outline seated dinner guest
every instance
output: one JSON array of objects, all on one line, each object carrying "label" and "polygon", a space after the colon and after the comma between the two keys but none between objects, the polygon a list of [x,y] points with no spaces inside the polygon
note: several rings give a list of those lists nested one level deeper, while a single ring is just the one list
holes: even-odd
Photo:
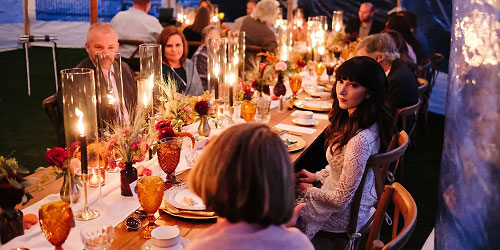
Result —
[{"label": "seated dinner guest", "polygon": [[[314,237],[313,244],[328,237],[323,236],[335,233],[343,233],[347,231],[348,227],[352,199],[361,181],[364,171],[368,171],[366,177],[359,210],[358,228],[364,224],[369,218],[369,211],[377,202],[374,174],[372,168],[366,169],[367,160],[373,155],[378,153],[388,142],[392,133],[391,129],[391,119],[383,111],[386,79],[383,69],[376,61],[368,57],[354,57],[343,63],[338,69],[336,75],[335,91],[332,91],[333,105],[329,116],[330,124],[326,131],[325,137],[326,157],[329,165],[315,174],[303,169],[296,174],[298,183],[296,189],[299,193],[299,201],[307,204],[301,212],[296,225],[310,238]],[[319,187],[315,187],[312,183],[317,183]]]},{"label": "seated dinner guest", "polygon": [[246,17],[250,16],[252,12],[256,5],[257,1],[255,0],[248,0],[246,6],[246,16],[243,16],[235,19],[234,24],[234,30],[239,31],[241,27],[242,22]]},{"label": "seated dinner guest", "polygon": [[187,42],[183,34],[174,26],[169,26],[163,30],[158,39],[157,43],[161,45],[163,50],[162,57],[163,64],[162,69],[165,80],[170,79],[175,80],[177,87],[177,91],[180,93],[184,93],[187,95],[201,95],[203,92],[203,87],[199,76],[193,62],[187,58],[188,49],[187,48]]},{"label": "seated dinner guest", "polygon": [[368,36],[357,45],[357,55],[362,56],[368,56],[376,60],[382,67],[386,73],[388,80],[388,85],[386,99],[386,104],[390,110],[391,114],[395,114],[397,109],[407,107],[416,104],[418,101],[418,84],[414,74],[413,73],[406,63],[401,60],[394,41],[390,35],[385,33]]},{"label": "seated dinner guest", "polygon": [[292,216],[294,212],[293,204],[295,195],[293,189],[294,182],[293,171],[288,151],[278,135],[272,132],[269,127],[263,124],[250,123],[232,126],[226,130],[207,146],[191,171],[189,183],[192,191],[202,198],[207,207],[214,210],[219,216],[216,224],[208,228],[189,243],[185,250],[213,250],[236,249],[245,250],[268,249],[313,249],[312,245],[305,235],[295,228],[287,228],[283,224],[288,223],[293,224]]},{"label": "seated dinner guest", "polygon": [[[123,112],[117,112],[111,111],[104,113],[113,114],[117,116],[112,115],[107,117],[101,117],[101,119],[110,122],[119,119],[125,119],[135,106],[137,101],[137,87],[133,72],[129,65],[122,61],[120,66],[113,56],[119,49],[118,37],[111,25],[104,23],[96,23],[91,25],[88,31],[85,46],[88,56],[75,67],[78,68],[89,68],[94,70],[95,81],[108,84],[107,89],[112,96],[118,101],[122,95],[125,102],[125,105],[119,101],[115,103],[114,111],[119,110]],[[97,75],[97,70],[96,54],[103,55],[112,55],[103,61],[101,75]],[[57,99],[60,110],[62,111],[62,89],[57,94]],[[110,105],[103,105],[100,111],[109,111]],[[116,74],[121,65],[121,76]],[[99,123],[100,128],[103,128],[104,121]],[[60,133],[64,134],[64,129],[62,125]],[[120,83],[123,82],[123,90]]]},{"label": "seated dinner guest", "polygon": [[193,24],[184,28],[183,33],[187,41],[202,41],[202,29],[209,25],[210,21],[210,12],[208,8],[202,7],[197,10]]},{"label": "seated dinner guest", "polygon": [[[163,28],[158,19],[151,15],[147,14],[151,6],[151,0],[134,0],[132,7],[125,11],[118,12],[112,19],[110,23],[117,33],[119,39],[141,40],[146,43],[155,43]],[[123,58],[129,59],[138,46],[132,45],[122,45],[119,50]],[[135,71],[139,71],[139,53],[136,53],[132,62]]]},{"label": "seated dinner guest", "polygon": [[220,30],[217,26],[213,25],[208,25],[210,26],[205,27],[202,32],[203,36],[203,44],[197,49],[192,58],[192,60],[196,68],[202,82],[203,87],[204,91],[208,89],[207,74],[207,53],[208,39],[213,38],[220,38]]},{"label": "seated dinner guest", "polygon": [[[276,52],[277,44],[276,38],[274,32],[268,27],[274,25],[277,17],[279,3],[275,0],[263,0],[258,2],[256,6],[249,17],[245,17],[242,22],[240,31],[246,32],[245,36],[246,46],[251,45],[260,46],[264,52],[267,51],[274,53]],[[257,52],[250,52],[246,51],[246,65],[251,66]]]},{"label": "seated dinner guest", "polygon": [[363,38],[369,35],[381,32],[384,28],[384,24],[381,23],[374,20],[374,8],[373,4],[369,2],[364,2],[366,3],[362,3],[358,12],[358,18],[353,19],[348,21],[346,24],[345,32],[351,34],[357,33],[357,37]]}]

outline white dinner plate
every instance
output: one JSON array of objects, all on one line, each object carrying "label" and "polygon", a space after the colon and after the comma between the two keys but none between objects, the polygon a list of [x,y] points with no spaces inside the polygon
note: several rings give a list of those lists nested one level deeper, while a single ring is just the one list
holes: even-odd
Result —
[{"label": "white dinner plate", "polygon": [[164,197],[165,201],[180,209],[191,210],[204,210],[207,208],[200,197],[190,191],[187,186],[187,183],[181,183],[183,184],[176,185],[172,187],[165,191]]},{"label": "white dinner plate", "polygon": [[148,240],[142,245],[141,250],[181,250],[185,248],[189,244],[189,240],[181,236],[180,239],[180,243],[177,245],[172,247],[164,248],[160,248],[153,246],[152,239]]}]

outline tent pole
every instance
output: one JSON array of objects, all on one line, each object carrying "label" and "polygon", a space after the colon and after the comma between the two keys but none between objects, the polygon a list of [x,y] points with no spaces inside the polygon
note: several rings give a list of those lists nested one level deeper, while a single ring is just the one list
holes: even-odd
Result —
[{"label": "tent pole", "polygon": [[29,15],[28,14],[28,4],[29,0],[24,0],[24,34],[26,35],[30,35]]},{"label": "tent pole", "polygon": [[97,0],[90,0],[90,18],[91,24],[93,24],[97,22],[98,15],[97,14]]}]

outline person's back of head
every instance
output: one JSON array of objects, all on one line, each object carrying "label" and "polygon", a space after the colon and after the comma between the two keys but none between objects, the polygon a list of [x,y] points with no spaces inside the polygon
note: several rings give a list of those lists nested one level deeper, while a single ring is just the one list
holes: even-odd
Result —
[{"label": "person's back of head", "polygon": [[263,1],[259,1],[253,10],[250,16],[255,19],[266,24],[267,25],[272,25],[275,23],[277,16],[278,12],[279,2],[275,0],[261,0]]},{"label": "person's back of head", "polygon": [[147,13],[149,10],[151,6],[151,0],[134,0],[133,3],[134,8],[140,9]]},{"label": "person's back of head", "polygon": [[386,29],[388,29],[397,31],[402,34],[406,41],[407,42],[411,44],[414,40],[413,36],[411,32],[411,28],[406,18],[396,13],[390,15],[387,20],[386,23]]},{"label": "person's back of head", "polygon": [[405,11],[397,12],[397,16],[398,15],[405,17],[407,21],[410,26],[410,28],[412,31],[416,29],[417,27],[417,17],[415,13],[409,10],[403,10]]},{"label": "person's back of head", "polygon": [[204,27],[205,28],[210,22],[210,11],[209,9],[205,7],[200,7],[202,8],[198,8],[196,12],[195,19],[192,26],[191,26],[193,31],[197,33],[201,33]]},{"label": "person's back of head", "polygon": [[[382,61],[386,62],[390,64],[395,60],[399,58],[399,53],[397,49],[396,45],[394,41],[390,35],[385,33],[378,34],[374,34],[366,37],[357,45],[357,50],[359,55],[366,55],[372,57],[378,61]],[[360,54],[361,50],[364,52]]]},{"label": "person's back of head", "polygon": [[210,0],[200,0],[198,4],[198,9],[204,7],[208,9],[210,11],[212,11],[213,7],[213,6]]},{"label": "person's back of head", "polygon": [[220,216],[227,219],[230,223],[245,222],[251,224],[259,224],[263,226],[284,224],[290,220],[293,214],[294,192],[294,176],[289,154],[283,143],[277,134],[273,133],[267,125],[251,123],[246,123],[230,127],[209,144],[197,161],[190,174],[190,187],[206,204],[208,208],[212,209]]},{"label": "person's back of head", "polygon": [[384,32],[390,35],[394,41],[397,49],[401,56],[401,54],[409,55],[408,54],[408,48],[406,44],[406,41],[402,35],[402,34],[397,31],[388,29]]}]

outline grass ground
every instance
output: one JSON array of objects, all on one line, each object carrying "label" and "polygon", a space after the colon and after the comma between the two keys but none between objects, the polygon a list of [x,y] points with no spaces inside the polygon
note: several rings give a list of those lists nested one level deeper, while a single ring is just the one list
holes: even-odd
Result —
[{"label": "grass ground", "polygon": [[[17,158],[20,163],[32,171],[38,167],[46,165],[43,156],[46,148],[56,146],[56,136],[55,131],[48,117],[42,108],[41,103],[47,97],[55,93],[55,83],[51,49],[43,47],[33,47],[29,49],[31,84],[31,97],[27,93],[26,66],[25,61],[24,50],[9,51],[0,53],[0,74],[2,78],[0,85],[0,154],[5,156],[14,151],[13,156]],[[57,49],[58,69],[72,68],[87,55],[84,49],[61,49]]]}]

